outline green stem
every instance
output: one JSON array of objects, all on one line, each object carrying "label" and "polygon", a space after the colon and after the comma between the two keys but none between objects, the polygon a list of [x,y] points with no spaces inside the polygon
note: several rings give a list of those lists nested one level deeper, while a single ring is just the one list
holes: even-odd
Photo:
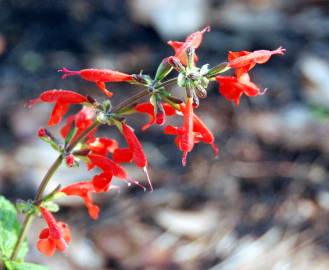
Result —
[{"label": "green stem", "polygon": [[177,77],[173,77],[175,78],[168,79],[168,80],[163,82],[156,87],[158,88],[163,87],[171,84],[172,83],[176,82],[177,81]]},{"label": "green stem", "polygon": [[[63,156],[61,153],[57,158],[48,170],[41,182],[34,200],[35,202],[39,202],[43,197],[44,192],[48,184],[53,176],[60,166],[63,160]],[[15,260],[19,251],[24,240],[30,224],[34,218],[34,214],[27,214],[22,225],[22,229],[19,236],[12,253],[10,257],[11,260]],[[149,95],[149,90],[144,90],[139,92],[128,99],[122,102],[113,108],[112,112],[117,112],[124,108],[129,106],[133,104],[140,99]],[[71,152],[77,144],[86,138],[89,133],[101,124],[99,122],[95,121],[92,125],[83,132],[72,142],[68,146],[66,151]]]},{"label": "green stem", "polygon": [[11,260],[15,260],[17,256],[23,242],[24,242],[25,236],[31,223],[33,219],[33,214],[28,214],[25,218],[25,219],[22,225],[22,229],[20,233],[13,251],[10,258]]}]

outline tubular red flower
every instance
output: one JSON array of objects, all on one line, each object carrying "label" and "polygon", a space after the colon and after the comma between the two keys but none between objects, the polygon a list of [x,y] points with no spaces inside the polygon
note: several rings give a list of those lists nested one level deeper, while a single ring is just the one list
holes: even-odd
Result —
[{"label": "tubular red flower", "polygon": [[[98,219],[99,213],[99,207],[93,203],[91,195],[91,193],[96,192],[94,185],[90,182],[80,182],[68,186],[61,189],[61,193],[62,192],[69,196],[80,196],[84,201],[85,205],[88,210],[89,215],[94,219]],[[99,191],[105,191],[103,187],[103,189]]]},{"label": "tubular red flower", "polygon": [[129,81],[133,80],[133,79],[132,75],[126,74],[121,72],[105,69],[84,69],[77,71],[72,71],[66,68],[63,68],[57,71],[62,72],[65,74],[61,77],[64,79],[70,76],[73,76],[78,75],[82,78],[88,81],[95,82],[102,92],[106,94],[108,97],[112,97],[113,94],[107,89],[106,88],[105,83],[108,82],[120,82]]},{"label": "tubular red flower", "polygon": [[49,126],[55,125],[60,122],[63,117],[67,112],[71,104],[80,104],[86,102],[88,102],[87,98],[75,92],[68,90],[47,90],[41,94],[38,98],[30,100],[27,104],[29,108],[35,104],[39,102],[55,103],[50,119],[48,123]]},{"label": "tubular red flower", "polygon": [[134,163],[139,167],[143,168],[147,166],[147,158],[144,152],[141,144],[131,127],[124,123],[122,123],[123,135],[128,145],[128,146],[132,153]]},{"label": "tubular red flower", "polygon": [[183,112],[183,131],[181,141],[181,149],[183,152],[182,161],[182,165],[185,166],[186,164],[187,154],[192,150],[194,146],[193,129],[193,98],[189,97],[187,99],[186,105]]},{"label": "tubular red flower", "polygon": [[147,177],[147,178],[151,191],[153,191],[153,187],[148,173],[147,168],[148,161],[141,144],[131,127],[124,123],[122,123],[122,129],[123,135],[125,139],[132,154],[132,159],[135,164],[139,167],[143,169]]},{"label": "tubular red flower", "polygon": [[261,64],[265,63],[269,60],[271,56],[276,54],[280,55],[284,55],[286,51],[286,49],[280,47],[275,50],[271,51],[267,50],[258,50],[251,52],[246,51],[234,52],[230,51],[228,55],[228,59],[229,61],[228,66],[232,68],[236,68],[236,75],[239,76],[247,72],[253,68],[256,64]]},{"label": "tubular red flower", "polygon": [[[209,129],[204,123],[197,115],[193,113],[193,126],[192,124],[193,130],[192,135],[188,132],[186,132],[188,128],[184,128],[184,124],[187,123],[190,127],[190,120],[186,120],[191,116],[188,116],[187,111],[185,104],[181,104],[181,109],[184,118],[183,127],[177,127],[169,125],[164,128],[164,133],[168,135],[176,135],[175,143],[180,150],[183,151],[183,157],[182,162],[185,167],[186,161],[186,156],[188,152],[192,151],[194,144],[201,142],[208,144],[210,144],[214,152],[215,156],[217,156],[219,151],[218,152],[218,147],[214,144],[215,139],[212,133]],[[184,143],[183,138],[185,137],[188,141]],[[184,159],[185,156],[185,161]]]},{"label": "tubular red flower", "polygon": [[[187,65],[187,60],[186,49],[189,47],[196,49],[200,46],[203,38],[203,34],[210,31],[210,26],[206,26],[203,30],[195,32],[190,35],[186,38],[184,42],[174,41],[168,41],[167,43],[173,48],[175,52],[175,56],[180,60],[182,64]],[[196,55],[195,54],[194,60],[197,61],[198,59]]]},{"label": "tubular red flower", "polygon": [[37,244],[37,247],[39,251],[47,256],[52,256],[55,252],[57,250],[61,252],[65,251],[67,247],[71,240],[71,235],[69,230],[66,224],[62,222],[57,222],[53,216],[46,208],[40,207],[40,210],[44,218],[48,225],[48,228],[43,229],[39,235],[39,240]]},{"label": "tubular red flower", "polygon": [[237,105],[239,105],[240,101],[240,97],[241,97],[243,93],[248,96],[256,96],[260,95],[264,93],[264,91],[261,91],[254,83],[250,82],[250,78],[248,74],[249,73],[244,73],[238,77],[228,76],[229,77],[221,76],[216,76],[216,80],[220,83],[220,86],[219,91],[227,100],[232,101]]},{"label": "tubular red flower", "polygon": [[[142,130],[146,130],[147,129],[155,123],[160,123],[161,125],[164,124],[166,115],[167,116],[172,116],[176,114],[176,110],[172,108],[169,104],[165,103],[162,103],[163,108],[164,110],[164,114],[160,115],[158,113],[155,117],[154,112],[154,106],[150,103],[144,102],[146,103],[141,103],[135,106],[135,110],[141,113],[144,113],[148,115],[149,117],[149,122],[146,123],[142,128]],[[162,119],[158,119],[161,117],[162,117]]]}]

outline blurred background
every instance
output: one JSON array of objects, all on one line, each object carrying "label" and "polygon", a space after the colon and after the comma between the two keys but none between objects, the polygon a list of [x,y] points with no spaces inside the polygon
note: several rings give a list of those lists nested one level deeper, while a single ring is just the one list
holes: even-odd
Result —
[{"label": "blurred background", "polygon": [[[146,132],[137,131],[150,160],[150,173],[155,186],[153,193],[123,186],[120,195],[115,192],[93,196],[101,208],[101,215],[97,223],[90,219],[80,199],[68,198],[62,201],[62,209],[55,217],[66,222],[72,227],[73,241],[66,254],[57,254],[51,258],[44,257],[36,251],[35,245],[38,233],[45,224],[43,220],[36,219],[32,228],[28,261],[47,264],[52,269],[178,269],[241,270],[329,270],[329,23],[329,0],[240,0],[175,0],[47,1],[12,1],[0,0],[0,193],[13,200],[33,198],[41,178],[57,155],[48,146],[37,139],[36,130],[46,125],[52,106],[41,104],[28,111],[23,104],[47,89],[71,89],[91,94],[100,100],[104,98],[93,84],[77,78],[62,80],[56,70],[62,67],[80,69],[89,67],[114,69],[129,73],[153,73],[161,59],[173,54],[166,40],[183,40],[190,33],[211,24],[212,31],[205,34],[203,43],[198,52],[200,65],[207,63],[214,65],[226,60],[228,51],[287,48],[287,55],[274,57],[265,65],[260,65],[251,71],[252,79],[262,88],[268,88],[266,95],[250,99],[244,96],[239,107],[234,106],[218,95],[218,85],[212,84],[209,97],[201,103],[198,113],[215,134],[220,150],[220,158],[214,159],[209,145],[198,144],[190,155],[186,169],[181,167],[181,154],[174,145],[172,136],[164,136],[161,127],[153,127]],[[63,168],[54,177],[52,186],[90,179],[91,175],[84,168],[76,170]],[[121,84],[110,84],[114,94],[113,103],[118,102],[138,90]],[[141,171],[132,166],[128,168],[130,175],[141,180],[146,179]],[[143,116],[129,120],[136,130],[147,120]],[[102,135],[118,138],[117,132],[110,128],[100,130]]]}]

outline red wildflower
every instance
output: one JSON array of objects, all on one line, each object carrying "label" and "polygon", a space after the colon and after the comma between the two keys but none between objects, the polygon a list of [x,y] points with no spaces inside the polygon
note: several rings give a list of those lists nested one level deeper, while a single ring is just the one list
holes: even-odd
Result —
[{"label": "red wildflower", "polygon": [[67,90],[48,90],[44,92],[38,97],[38,98],[30,100],[28,103],[28,107],[32,107],[35,103],[42,102],[55,103],[50,119],[48,123],[49,126],[55,125],[60,122],[63,116],[65,115],[68,110],[70,105],[73,104],[80,104],[86,102],[88,102],[87,98],[75,92]]},{"label": "red wildflower", "polygon": [[[66,123],[62,128],[60,132],[63,138],[67,137],[72,127],[73,121],[77,130],[72,140],[73,141],[85,130],[93,124],[93,120],[95,117],[95,113],[92,107],[83,107],[78,113],[67,118]],[[94,135],[96,131],[96,129],[92,131],[94,132],[89,133],[88,137],[89,139],[93,138]]]},{"label": "red wildflower", "polygon": [[66,68],[63,68],[57,71],[65,73],[62,77],[64,79],[70,76],[80,75],[82,78],[88,81],[95,82],[102,92],[106,94],[108,97],[112,97],[112,93],[106,89],[105,83],[108,82],[120,82],[129,81],[133,80],[133,79],[132,75],[126,74],[121,72],[105,69],[84,69],[77,71],[72,71]]},{"label": "red wildflower", "polygon": [[173,135],[177,135],[176,139],[176,143],[179,149],[183,152],[182,161],[183,166],[187,165],[186,164],[187,154],[192,151],[193,147],[194,147],[193,120],[193,98],[189,97],[188,99],[187,97],[186,107],[185,105],[181,105],[181,110],[183,114],[183,126],[181,127],[175,127],[170,125],[165,128],[164,132],[167,134]]},{"label": "red wildflower", "polygon": [[231,76],[226,77],[224,76],[216,76],[216,80],[220,83],[220,87],[219,90],[220,92],[227,100],[235,102],[236,105],[239,105],[240,99],[243,93],[248,96],[256,96],[260,95],[264,93],[264,91],[262,92],[254,83],[250,82],[250,78],[248,74],[249,73],[244,73],[237,77]]},{"label": "red wildflower", "polygon": [[[181,111],[183,112],[184,120],[183,127],[176,127],[169,125],[164,130],[165,134],[173,135],[177,135],[175,142],[180,150],[183,151],[183,155],[182,162],[185,167],[187,153],[191,151],[196,143],[203,142],[207,144],[210,144],[214,152],[215,156],[217,156],[219,151],[218,148],[214,142],[215,138],[213,134],[201,119],[197,115],[193,113],[193,122],[192,126],[190,122],[191,115],[190,117],[185,105],[181,103]],[[188,127],[192,127],[193,129],[192,134],[188,131]],[[192,106],[187,104],[192,101],[188,101],[186,106]],[[186,141],[184,145],[183,139]]]},{"label": "red wildflower", "polygon": [[141,144],[131,127],[124,123],[122,123],[122,129],[123,135],[125,139],[132,154],[132,159],[135,164],[139,167],[143,169],[147,177],[148,182],[151,189],[151,191],[153,191],[153,187],[147,171],[147,165],[148,161]]},{"label": "red wildflower", "polygon": [[267,50],[257,50],[253,52],[243,51],[238,52],[234,52],[230,51],[228,55],[228,59],[229,61],[228,66],[237,69],[236,71],[236,75],[239,76],[247,72],[253,68],[256,64],[262,64],[268,61],[272,55],[279,54],[279,55],[283,55],[286,51],[284,48],[280,47],[275,50],[271,51]]},{"label": "red wildflower", "polygon": [[47,256],[51,256],[55,253],[56,249],[62,252],[66,250],[67,247],[71,240],[71,236],[70,231],[65,223],[61,222],[57,222],[53,216],[46,208],[40,207],[40,210],[49,227],[42,230],[39,235],[39,240],[37,244],[37,247],[39,251]]},{"label": "red wildflower", "polygon": [[61,192],[65,193],[66,195],[73,196],[80,196],[84,201],[86,207],[87,207],[89,215],[94,219],[97,219],[99,214],[99,207],[93,204],[91,194],[92,192],[96,192],[94,185],[90,182],[80,182],[68,186],[62,189]]},{"label": "red wildflower", "polygon": [[[187,65],[187,60],[186,49],[189,47],[196,49],[200,46],[201,43],[203,38],[203,34],[210,31],[210,26],[206,26],[203,30],[195,32],[190,35],[186,38],[184,42],[174,41],[170,41],[166,42],[175,50],[175,56],[180,60],[182,64]],[[198,59],[196,55],[195,56],[194,60],[197,61]]]},{"label": "red wildflower", "polygon": [[159,124],[160,122],[161,126],[165,121],[165,116],[172,116],[176,114],[176,110],[171,107],[172,106],[166,103],[162,103],[164,113],[160,112],[161,111],[157,112],[157,115],[153,115],[155,114],[154,106],[150,103],[141,103],[137,105],[133,108],[137,111],[141,113],[146,113],[149,117],[149,122],[145,124],[142,128],[142,130],[146,130],[147,129],[155,123]]}]

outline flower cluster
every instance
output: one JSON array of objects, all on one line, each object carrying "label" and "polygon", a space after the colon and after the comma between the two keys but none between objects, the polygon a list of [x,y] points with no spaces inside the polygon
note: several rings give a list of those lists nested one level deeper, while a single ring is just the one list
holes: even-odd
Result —
[{"label": "flower cluster", "polygon": [[[60,153],[61,160],[69,167],[77,166],[84,162],[89,170],[97,170],[92,178],[85,180],[60,188],[42,199],[36,205],[48,225],[40,234],[37,246],[39,251],[49,256],[53,255],[56,250],[64,251],[69,243],[71,238],[67,225],[61,222],[57,222],[47,208],[55,193],[70,196],[79,196],[83,200],[91,218],[97,219],[100,211],[99,207],[93,203],[92,194],[102,192],[108,192],[111,188],[118,188],[112,184],[113,177],[132,185],[136,185],[146,190],[145,186],[138,181],[130,177],[124,166],[127,163],[132,163],[144,171],[151,192],[153,188],[147,169],[148,160],[141,143],[127,119],[131,114],[146,114],[150,120],[141,128],[143,132],[153,125],[164,126],[163,132],[167,135],[174,135],[177,147],[182,153],[182,165],[186,166],[188,154],[193,150],[195,144],[202,143],[209,144],[217,157],[219,150],[215,143],[215,137],[211,131],[196,113],[198,107],[200,103],[199,99],[207,98],[207,89],[210,82],[215,81],[219,82],[219,92],[228,100],[238,105],[243,94],[250,96],[257,96],[264,93],[260,88],[250,81],[249,71],[258,64],[262,64],[268,61],[273,54],[283,55],[286,49],[281,48],[271,51],[265,50],[233,52],[228,52],[228,61],[211,68],[207,65],[197,66],[198,58],[195,52],[201,45],[204,34],[210,31],[210,26],[191,34],[183,42],[175,41],[167,42],[174,50],[174,55],[164,58],[160,64],[154,77],[140,73],[136,74],[127,74],[117,71],[102,69],[85,69],[78,71],[72,71],[66,68],[59,69],[64,79],[70,76],[78,75],[85,80],[94,82],[107,97],[106,101],[100,102],[89,96],[85,96],[70,90],[47,90],[27,104],[31,106],[39,102],[55,103],[54,107],[47,125],[52,126],[59,124],[68,112],[71,105],[78,104],[82,106],[81,110],[67,118],[60,132],[62,140],[57,139],[51,132],[43,128],[39,130],[38,136]],[[113,107],[109,98],[114,94],[107,89],[105,83],[123,82],[143,86],[142,92]],[[97,129],[101,124],[115,127],[121,135],[125,145],[120,145],[116,139],[97,136]],[[172,95],[168,86],[172,83],[176,83],[182,90],[182,99]],[[175,126],[166,123],[168,117],[175,117],[181,119],[181,125]],[[228,69],[234,69],[234,76],[222,76]],[[164,80],[175,71],[177,75]],[[140,99],[148,97],[147,101]]]}]

